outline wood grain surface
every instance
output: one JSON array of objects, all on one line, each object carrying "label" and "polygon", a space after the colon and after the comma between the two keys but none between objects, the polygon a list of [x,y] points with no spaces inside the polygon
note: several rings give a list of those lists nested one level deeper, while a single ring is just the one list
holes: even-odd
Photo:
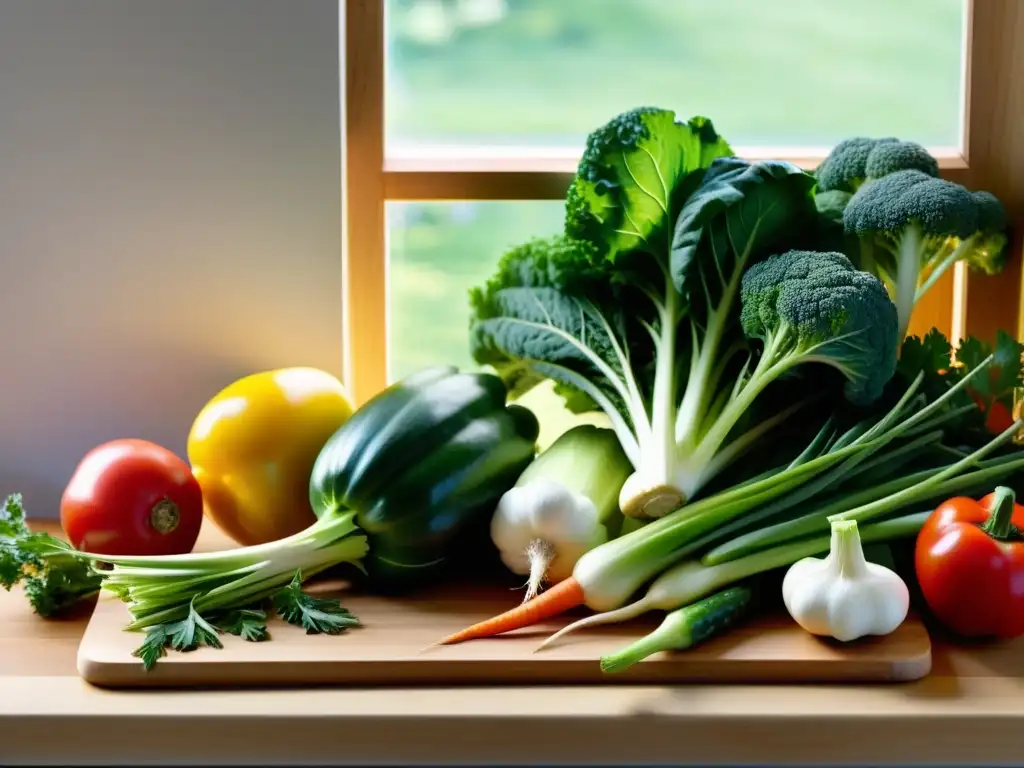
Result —
[{"label": "wood grain surface", "polygon": [[333,684],[354,685],[435,685],[668,683],[691,682],[893,682],[920,679],[931,670],[931,646],[928,633],[916,616],[909,619],[892,635],[842,644],[812,637],[782,613],[756,618],[686,652],[659,653],[617,675],[603,674],[599,667],[600,656],[625,646],[653,629],[661,617],[581,631],[542,651],[534,651],[543,639],[569,622],[567,617],[508,635],[451,646],[432,646],[440,638],[513,605],[520,594],[498,587],[457,585],[402,599],[347,593],[342,583],[327,583],[314,586],[316,593],[338,598],[363,624],[339,636],[310,635],[279,620],[270,623],[271,640],[255,643],[222,635],[223,649],[201,648],[189,653],[170,653],[148,671],[131,653],[141,642],[142,634],[123,630],[130,617],[125,604],[113,597],[102,597],[84,635],[78,654],[78,667],[84,679],[96,685],[111,687],[201,686],[206,687]]},{"label": "wood grain surface", "polygon": [[[127,765],[153,764],[486,765],[786,764],[791,765],[1018,765],[1024,752],[1024,641],[963,644],[933,626],[933,672],[923,679],[898,685],[859,684],[771,685],[722,684],[545,686],[542,692],[529,685],[292,688],[224,690],[108,690],[89,685],[76,674],[76,655],[92,606],[60,621],[39,619],[17,590],[0,598],[0,764]],[[224,538],[207,527],[200,538],[202,549],[222,547]]]}]

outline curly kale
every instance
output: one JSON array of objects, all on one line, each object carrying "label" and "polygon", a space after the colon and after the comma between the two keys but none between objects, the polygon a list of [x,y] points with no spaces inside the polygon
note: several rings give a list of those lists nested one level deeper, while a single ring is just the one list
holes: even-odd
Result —
[{"label": "curly kale", "polygon": [[103,576],[95,572],[88,562],[64,553],[67,545],[44,532],[34,532],[28,527],[21,494],[10,494],[0,508],[0,585],[7,591],[20,583],[35,612],[44,617],[52,616],[98,593]]}]

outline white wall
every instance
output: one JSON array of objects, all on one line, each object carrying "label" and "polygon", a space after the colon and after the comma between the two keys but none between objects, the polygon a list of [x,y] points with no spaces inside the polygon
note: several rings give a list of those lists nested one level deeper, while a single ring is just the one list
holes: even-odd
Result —
[{"label": "white wall", "polygon": [[0,483],[0,494],[22,491],[31,515],[55,515],[62,489],[79,458],[96,443],[125,435],[157,440],[182,456],[192,418],[209,396],[238,376],[265,368],[309,363],[341,374],[340,253],[341,249],[338,0],[0,0]]}]

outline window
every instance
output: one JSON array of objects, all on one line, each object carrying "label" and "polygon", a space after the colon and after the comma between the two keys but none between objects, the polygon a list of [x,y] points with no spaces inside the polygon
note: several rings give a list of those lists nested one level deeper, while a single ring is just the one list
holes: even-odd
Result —
[{"label": "window", "polygon": [[[682,117],[707,114],[741,155],[783,157],[811,169],[837,140],[852,134],[894,135],[922,142],[938,156],[945,176],[995,191],[1012,211],[1021,184],[1008,171],[1011,156],[1024,162],[1024,150],[1010,117],[1023,109],[1010,79],[1024,67],[1012,54],[1013,36],[1024,14],[1012,0],[796,0],[771,4],[758,0],[558,0],[369,0],[345,5],[346,124],[346,378],[360,401],[410,370],[444,361],[468,367],[468,288],[486,279],[503,250],[526,238],[559,230],[565,189],[587,133],[621,110],[646,103],[673,108]],[[958,269],[916,311],[915,329],[937,326],[954,335],[1018,327],[1017,266],[997,278],[982,279]]]}]

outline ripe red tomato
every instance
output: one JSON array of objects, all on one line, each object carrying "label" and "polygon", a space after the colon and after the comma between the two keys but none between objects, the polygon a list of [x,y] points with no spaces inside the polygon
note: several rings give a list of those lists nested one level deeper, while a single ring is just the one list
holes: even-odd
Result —
[{"label": "ripe red tomato", "polygon": [[141,439],[120,439],[101,444],[86,454],[78,465],[64,492],[60,509],[62,527],[71,544],[80,550],[109,555],[164,555],[189,553],[195,545],[203,518],[202,490],[186,462],[162,446]]}]

